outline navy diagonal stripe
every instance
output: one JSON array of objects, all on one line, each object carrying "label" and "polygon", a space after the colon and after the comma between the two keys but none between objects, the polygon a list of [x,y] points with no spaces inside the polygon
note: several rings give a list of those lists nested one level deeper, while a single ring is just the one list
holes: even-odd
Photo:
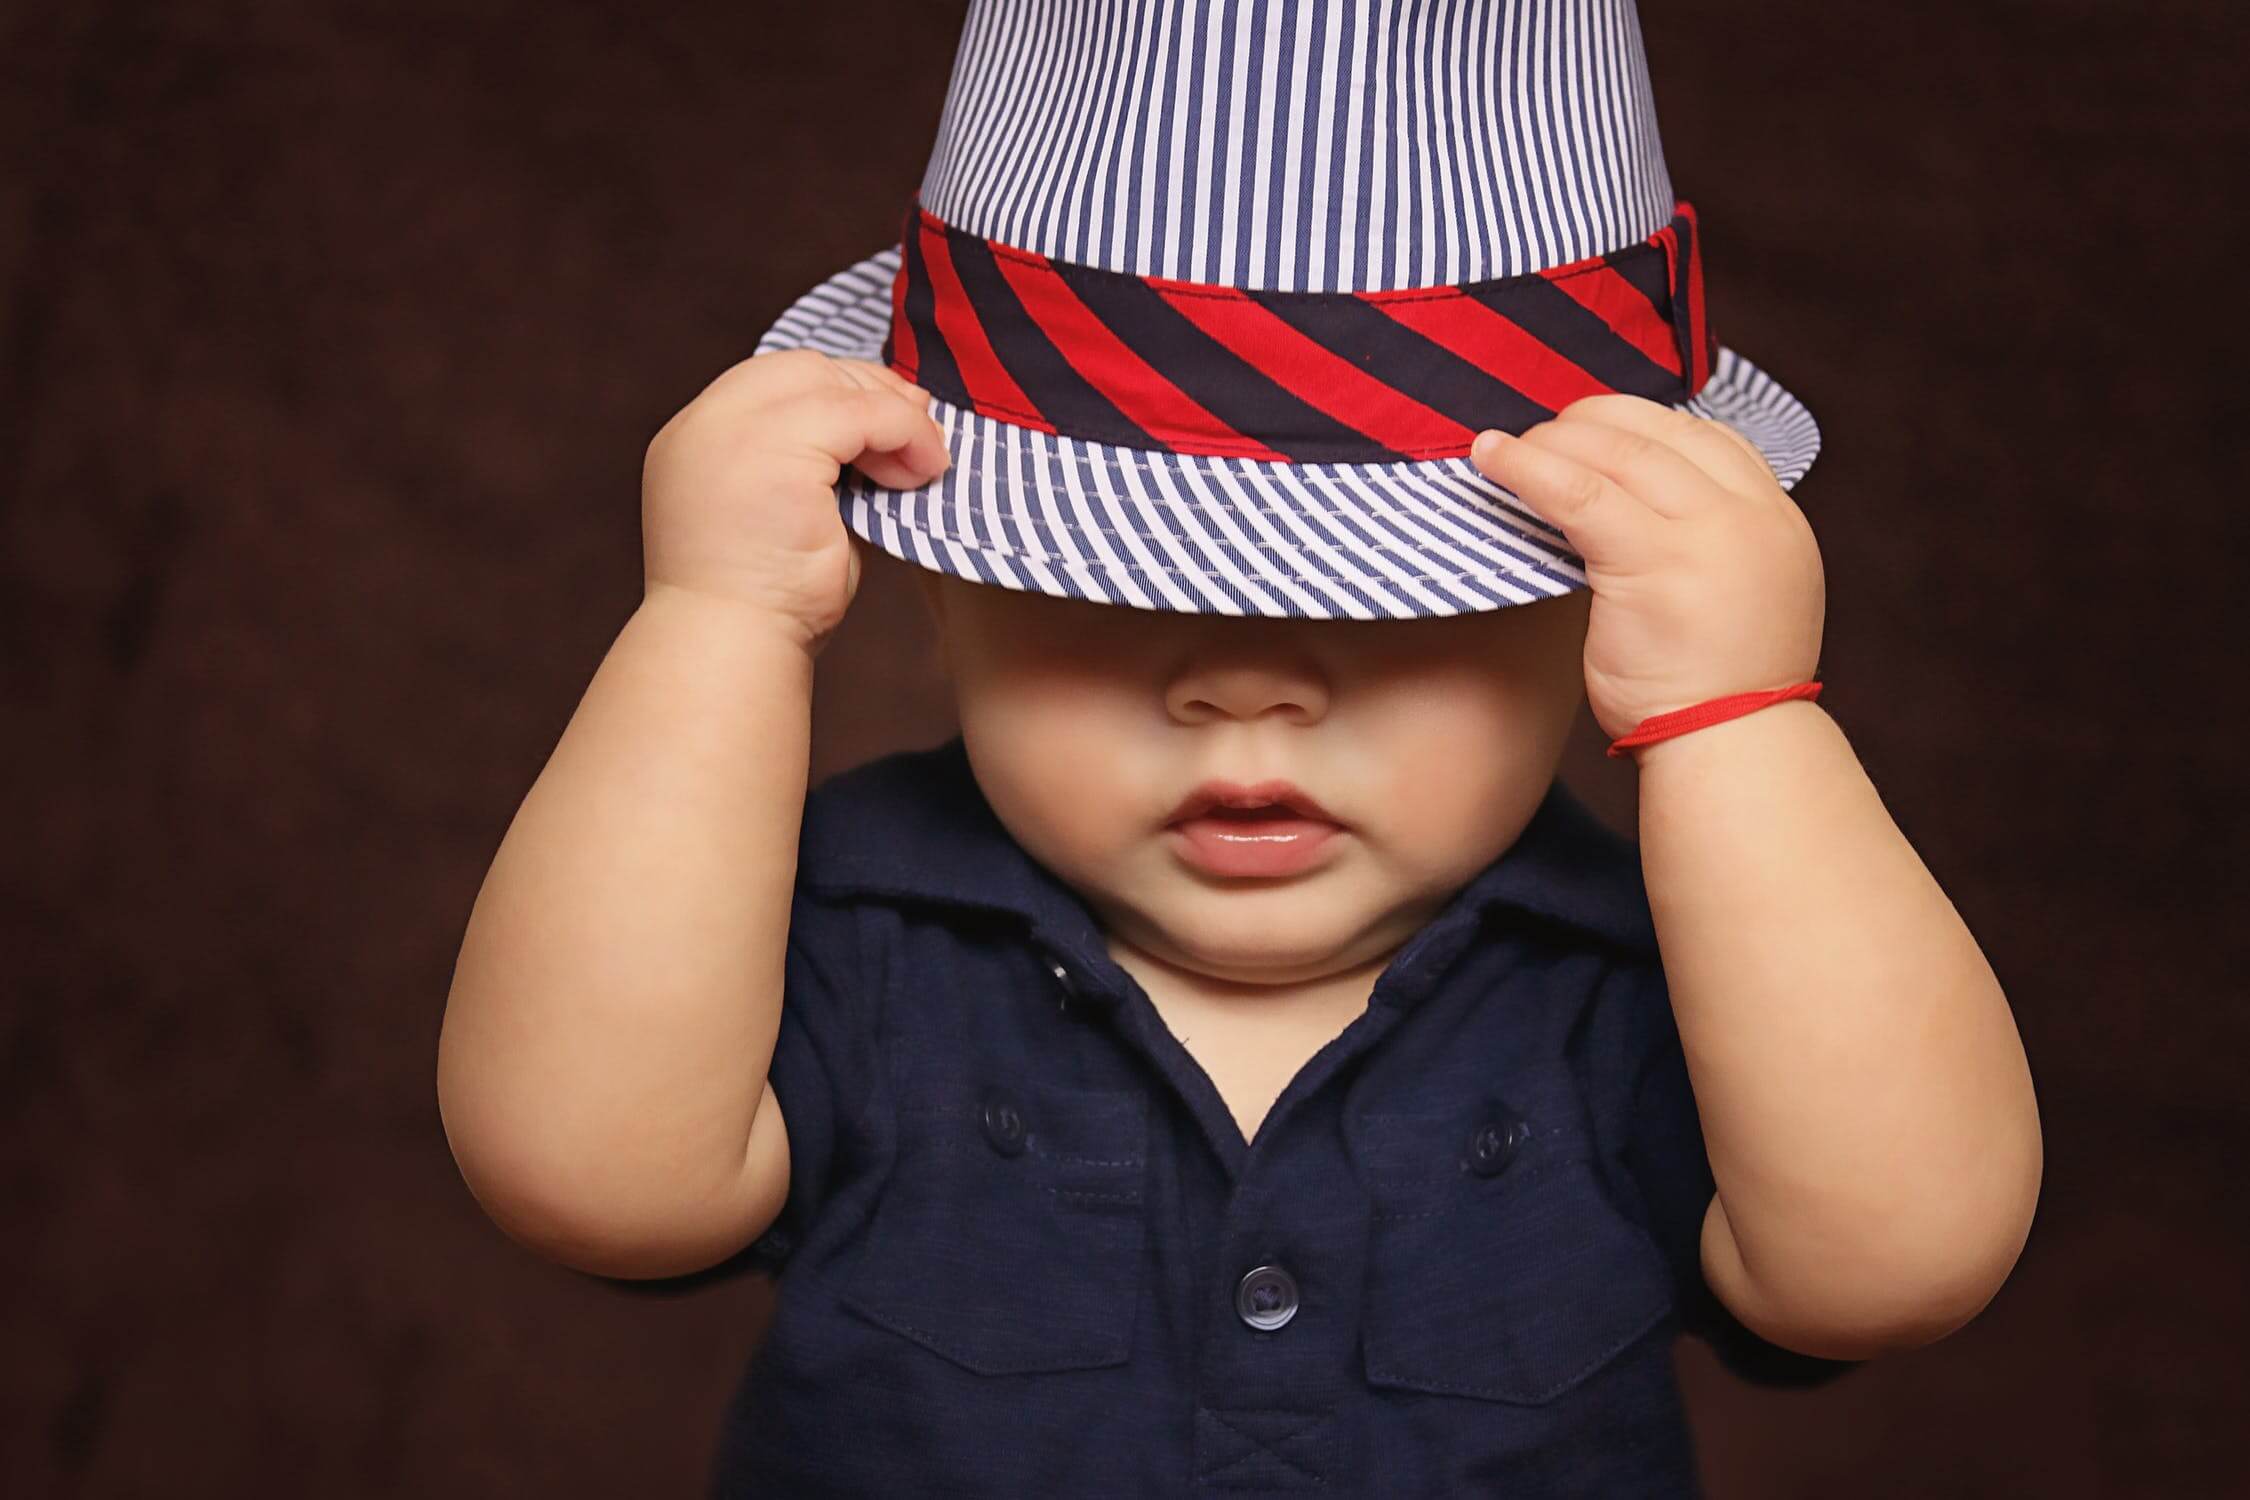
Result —
[{"label": "navy diagonal stripe", "polygon": [[934,314],[935,292],[923,252],[921,232],[918,225],[903,241],[909,276],[905,300],[905,313],[914,334],[917,347],[917,367],[912,380],[934,393],[967,392],[957,364],[937,327]]},{"label": "navy diagonal stripe", "polygon": [[1666,254],[1661,245],[1652,245],[1645,242],[1601,257],[1606,263],[1645,297],[1659,314],[1670,317],[1671,301]]},{"label": "navy diagonal stripe", "polygon": [[1113,334],[1175,386],[1237,432],[1253,434],[1267,446],[1295,462],[1326,461],[1369,462],[1404,457],[1364,433],[1334,419],[1281,386],[1222,343],[1208,336],[1140,278],[1058,264],[1055,268],[1076,295]]},{"label": "navy diagonal stripe", "polygon": [[1030,315],[996,263],[988,241],[950,226],[947,231],[954,268],[997,359],[1046,419],[1061,432],[1140,449],[1164,446],[1079,374]]},{"label": "navy diagonal stripe", "polygon": [[1667,399],[1682,393],[1685,381],[1654,361],[1632,343],[1618,336],[1603,318],[1578,302],[1553,282],[1540,278],[1497,291],[1480,294],[1472,288],[1468,293],[1613,389],[1654,399]]},{"label": "navy diagonal stripe", "polygon": [[1366,374],[1474,430],[1497,426],[1516,433],[1555,415],[1555,411],[1355,296],[1316,296],[1252,291],[1249,295],[1302,333],[1342,359],[1363,368]]}]

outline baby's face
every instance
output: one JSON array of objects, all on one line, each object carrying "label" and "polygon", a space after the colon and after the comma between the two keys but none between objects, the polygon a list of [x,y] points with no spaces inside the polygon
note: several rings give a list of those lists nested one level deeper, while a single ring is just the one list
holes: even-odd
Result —
[{"label": "baby's face", "polygon": [[[1550,787],[1583,693],[1583,651],[1591,592],[1480,614],[1416,620],[1316,621],[1185,615],[1053,598],[918,570],[973,769],[998,818],[1033,856],[1079,892],[1111,938],[1174,967],[1220,980],[1258,984],[1304,984],[1378,966],[1514,840]],[[1216,875],[1197,863],[1169,819],[1184,797],[1212,778],[1246,784],[1290,780],[1341,823],[1308,867],[1284,876]]]}]

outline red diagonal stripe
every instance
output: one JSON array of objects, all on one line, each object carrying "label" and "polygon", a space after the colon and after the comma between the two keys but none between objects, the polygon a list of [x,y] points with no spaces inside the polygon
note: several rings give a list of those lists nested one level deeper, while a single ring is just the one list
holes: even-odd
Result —
[{"label": "red diagonal stripe", "polygon": [[892,351],[891,368],[911,381],[918,366],[918,347],[905,311],[905,300],[909,276],[909,265],[904,236],[916,233],[921,216],[917,205],[910,203],[903,224],[900,262],[894,277],[891,292]]},{"label": "red diagonal stripe", "polygon": [[1167,443],[1204,443],[1231,456],[1267,462],[1286,461],[1286,456],[1224,422],[1179,388],[1116,336],[1077,296],[1043,256],[995,246],[995,263],[1031,318],[1074,370],[1140,428]]},{"label": "red diagonal stripe", "polygon": [[1692,205],[1683,200],[1678,205],[1679,215],[1685,219],[1690,229],[1690,240],[1686,271],[1687,290],[1686,305],[1692,355],[1688,386],[1691,393],[1700,390],[1710,374],[1710,344],[1705,335],[1707,325],[1702,270],[1702,229]]},{"label": "red diagonal stripe", "polygon": [[1601,319],[1620,337],[1670,373],[1681,374],[1681,359],[1673,332],[1656,313],[1647,297],[1605,263],[1589,268],[1546,273],[1553,284]]},{"label": "red diagonal stripe", "polygon": [[1402,293],[1371,292],[1358,294],[1393,320],[1446,349],[1542,405],[1558,412],[1578,398],[1609,392],[1613,389],[1490,306],[1450,288],[1438,293],[1426,288]]},{"label": "red diagonal stripe", "polygon": [[1419,453],[1468,443],[1474,431],[1380,380],[1306,336],[1239,290],[1185,289],[1153,278],[1150,284],[1172,306],[1205,333],[1299,399],[1397,453]]},{"label": "red diagonal stripe", "polygon": [[952,263],[945,229],[926,219],[921,226],[923,254],[934,292],[934,316],[940,334],[959,368],[973,407],[988,415],[996,415],[1009,422],[1052,433],[1054,429],[1000,363]]}]

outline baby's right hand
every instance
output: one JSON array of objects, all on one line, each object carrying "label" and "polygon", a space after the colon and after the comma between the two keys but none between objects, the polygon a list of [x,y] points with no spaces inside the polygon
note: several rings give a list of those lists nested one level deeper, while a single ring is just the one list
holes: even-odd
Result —
[{"label": "baby's right hand", "polygon": [[752,356],[721,373],[658,431],[647,448],[643,484],[644,581],[648,590],[668,585],[766,612],[816,653],[843,617],[859,585],[862,541],[844,525],[834,490],[847,463],[888,488],[913,488],[933,480],[949,463],[941,431],[928,413],[929,394],[881,364],[799,348]]}]

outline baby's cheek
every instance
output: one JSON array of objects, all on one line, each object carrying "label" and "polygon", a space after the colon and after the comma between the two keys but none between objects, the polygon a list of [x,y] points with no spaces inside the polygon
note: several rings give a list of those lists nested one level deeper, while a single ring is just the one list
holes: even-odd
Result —
[{"label": "baby's cheek", "polygon": [[1049,862],[1078,867],[1112,858],[1136,827],[1152,821],[1144,806],[1148,795],[1137,791],[1119,761],[1127,754],[1115,733],[1106,733],[1093,705],[1028,694],[1001,706],[987,702],[973,720],[965,713],[962,728],[988,799],[1020,841]]},{"label": "baby's cheek", "polygon": [[1369,803],[1372,830],[1407,881],[1440,884],[1467,880],[1514,840],[1551,786],[1569,725],[1552,715],[1510,715],[1501,707],[1488,716],[1455,712],[1433,714],[1417,723],[1393,722],[1398,733],[1386,737],[1378,781],[1382,789]]}]

